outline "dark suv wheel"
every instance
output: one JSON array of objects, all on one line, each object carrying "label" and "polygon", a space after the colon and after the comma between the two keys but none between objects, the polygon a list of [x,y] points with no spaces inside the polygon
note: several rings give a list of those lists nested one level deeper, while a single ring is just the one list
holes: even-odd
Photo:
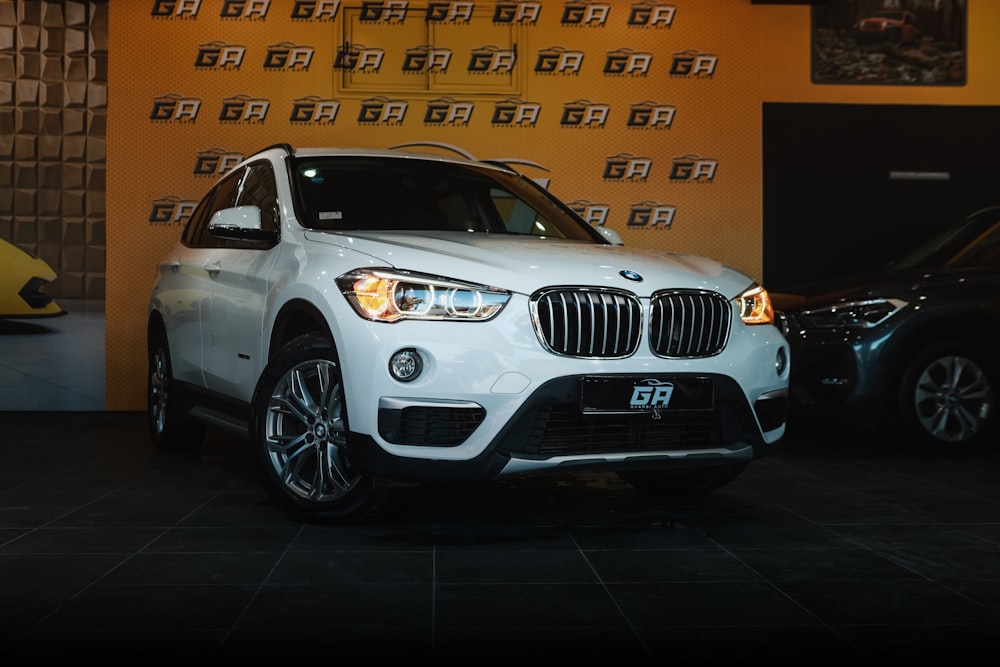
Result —
[{"label": "dark suv wheel", "polygon": [[902,377],[898,405],[903,428],[927,445],[942,449],[959,451],[977,448],[991,438],[997,427],[996,409],[997,405],[998,377],[992,364],[977,346],[969,342],[955,340],[937,343],[916,354],[909,363]]}]

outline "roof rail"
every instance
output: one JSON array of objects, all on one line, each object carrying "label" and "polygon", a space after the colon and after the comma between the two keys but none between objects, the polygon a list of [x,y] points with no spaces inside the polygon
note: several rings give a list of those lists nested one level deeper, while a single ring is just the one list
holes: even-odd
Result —
[{"label": "roof rail", "polygon": [[294,151],[293,147],[288,143],[277,143],[266,147],[256,152],[261,152],[267,150],[278,148],[278,149],[282,149],[289,155],[293,155]]}]

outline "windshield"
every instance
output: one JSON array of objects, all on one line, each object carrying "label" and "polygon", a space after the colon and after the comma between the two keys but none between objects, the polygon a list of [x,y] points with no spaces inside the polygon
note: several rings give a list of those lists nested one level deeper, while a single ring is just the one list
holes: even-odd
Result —
[{"label": "windshield", "polygon": [[920,244],[904,255],[889,264],[889,268],[930,268],[948,266],[996,265],[1000,260],[1000,206],[981,210],[962,221],[959,225],[948,228]]},{"label": "windshield", "polygon": [[405,230],[410,231],[456,231],[527,235],[605,243],[604,239],[574,212],[532,181],[512,172],[435,160],[362,156],[322,156],[296,159],[291,163],[298,218],[308,228],[337,231]]}]

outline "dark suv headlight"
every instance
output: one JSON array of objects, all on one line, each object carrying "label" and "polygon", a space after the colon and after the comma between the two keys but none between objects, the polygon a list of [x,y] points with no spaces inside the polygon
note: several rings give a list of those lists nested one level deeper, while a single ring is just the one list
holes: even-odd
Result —
[{"label": "dark suv headlight", "polygon": [[872,328],[882,323],[908,305],[907,301],[891,298],[880,298],[876,299],[841,303],[823,308],[804,310],[799,313],[797,317],[799,324],[806,328]]},{"label": "dark suv headlight", "polygon": [[393,322],[405,319],[471,321],[487,321],[496,316],[508,302],[511,293],[500,289],[433,276],[390,269],[358,269],[338,277],[336,281],[342,293],[360,316],[373,321]]}]

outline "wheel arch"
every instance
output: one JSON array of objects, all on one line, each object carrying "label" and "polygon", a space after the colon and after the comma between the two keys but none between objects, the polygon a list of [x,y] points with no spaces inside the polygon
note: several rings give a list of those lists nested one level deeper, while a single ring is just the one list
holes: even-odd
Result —
[{"label": "wheel arch", "polygon": [[166,337],[166,322],[161,312],[154,310],[149,313],[147,320],[146,333],[147,348],[152,341],[154,336],[161,333]]},{"label": "wheel arch", "polygon": [[268,344],[267,357],[269,361],[285,344],[301,335],[308,333],[320,333],[333,341],[332,332],[325,316],[314,304],[303,298],[295,298],[283,304],[275,318]]},{"label": "wheel arch", "polygon": [[989,341],[1000,339],[1000,316],[969,308],[949,308],[912,322],[894,338],[890,352],[889,376],[898,381],[911,358],[931,342],[945,340],[973,344],[985,354],[990,354],[989,361],[996,370],[1000,360],[995,353],[990,352]]}]

